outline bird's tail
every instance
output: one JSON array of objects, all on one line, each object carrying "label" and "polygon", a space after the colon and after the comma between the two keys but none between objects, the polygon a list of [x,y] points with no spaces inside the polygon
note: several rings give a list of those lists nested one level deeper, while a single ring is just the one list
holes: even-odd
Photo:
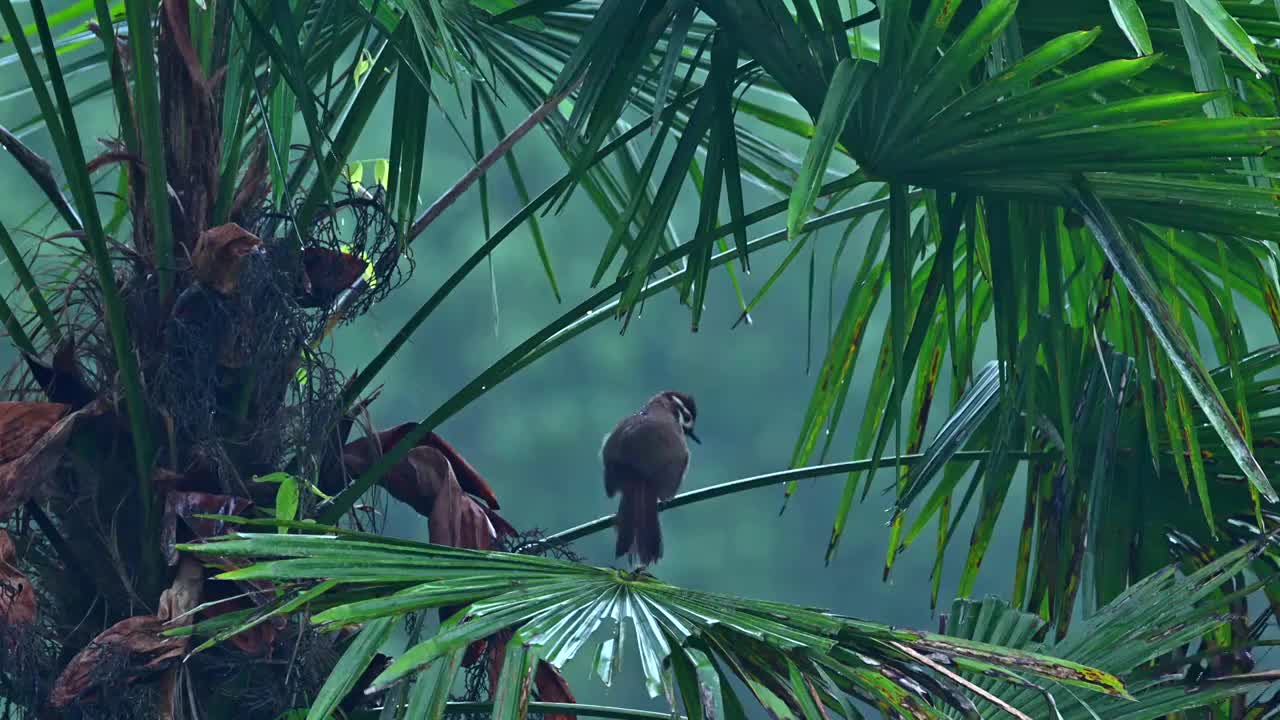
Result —
[{"label": "bird's tail", "polygon": [[658,506],[656,492],[644,483],[630,482],[623,486],[621,499],[616,519],[617,531],[616,556],[628,555],[639,560],[641,565],[648,565],[657,561],[662,555],[662,540],[658,514]]}]

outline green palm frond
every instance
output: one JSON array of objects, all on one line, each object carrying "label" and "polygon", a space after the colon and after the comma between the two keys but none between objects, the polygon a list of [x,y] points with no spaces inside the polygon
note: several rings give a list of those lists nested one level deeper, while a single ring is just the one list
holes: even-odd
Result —
[{"label": "green palm frond", "polygon": [[[827,226],[844,231],[831,279],[846,245],[860,264],[843,294],[789,463],[796,468],[853,456],[832,524],[828,560],[838,551],[854,504],[875,497],[893,507],[884,573],[929,530],[937,533],[933,596],[941,595],[941,558],[974,513],[958,594],[968,595],[1024,469],[1026,482],[1012,606],[1037,614],[1059,640],[1039,647],[1119,675],[1167,711],[1187,707],[1176,689],[1071,645],[1078,608],[1112,607],[1130,586],[1164,566],[1171,547],[1187,568],[1205,565],[1280,602],[1273,547],[1243,562],[1236,547],[1262,538],[1275,523],[1276,349],[1249,345],[1245,321],[1264,316],[1280,337],[1280,209],[1273,189],[1280,109],[1273,73],[1280,68],[1280,5],[1246,0],[984,0],[645,0],[305,0],[219,0],[190,8],[190,73],[206,80],[214,150],[198,173],[169,156],[196,134],[176,108],[172,56],[155,57],[175,18],[143,2],[75,2],[59,8],[0,0],[6,32],[0,63],[20,85],[2,101],[21,112],[1,142],[49,204],[23,222],[0,225],[0,242],[22,292],[0,300],[0,323],[28,357],[54,355],[75,332],[65,291],[88,266],[100,290],[110,349],[94,360],[125,401],[141,533],[128,552],[157,563],[153,467],[175,443],[145,395],[154,375],[131,343],[141,329],[122,307],[116,276],[155,277],[157,307],[184,283],[184,200],[170,188],[197,177],[216,225],[229,221],[242,184],[264,181],[273,211],[262,235],[296,241],[330,206],[375,111],[388,106],[394,119],[378,180],[400,244],[392,265],[471,183],[479,184],[485,242],[447,277],[343,393],[339,411],[349,408],[470,273],[527,223],[550,291],[571,304],[434,409],[375,465],[327,504],[322,519],[336,523],[428,431],[576,336],[618,317],[626,328],[645,298],[673,289],[700,326],[714,268],[784,243],[788,254],[749,304],[731,275],[745,317]],[[854,698],[927,717],[989,701],[953,672],[1016,664],[1021,656],[806,610],[678,589],[647,577],[496,554],[475,555],[360,536],[281,538],[248,535],[217,546],[256,557],[286,546],[285,558],[236,572],[266,578],[292,574],[280,612],[306,602],[334,625],[368,622],[341,665],[344,674],[362,672],[394,617],[446,603],[472,603],[473,617],[418,645],[381,679],[405,679],[429,662],[456,670],[458,650],[497,627],[520,626],[493,712],[518,717],[527,705],[521,672],[584,654],[588,634],[606,621],[635,633],[648,685],[690,698],[715,677],[728,708],[735,676],[773,712],[811,717]],[[480,162],[429,209],[420,207],[429,114],[439,114]],[[551,247],[537,222],[582,195],[612,229],[596,246]],[[96,98],[112,101],[120,135],[110,140],[111,170],[89,169],[76,116]],[[539,179],[522,167],[513,146],[536,127],[564,161],[563,175]],[[72,237],[56,282],[13,241],[25,232]],[[523,207],[491,231],[488,177],[505,169]],[[587,253],[595,268],[591,292],[563,286],[552,260],[565,252]],[[1209,625],[1186,604],[1154,616],[1234,643],[1252,631]],[[447,705],[449,688],[418,678],[410,702],[434,713]],[[1163,574],[1130,592],[1194,592]],[[353,678],[336,675],[316,713],[344,698]],[[1031,631],[1028,617],[983,606],[975,612]],[[20,138],[46,135],[53,154],[42,159]],[[888,304],[888,333],[868,332],[875,310]],[[606,676],[622,640],[617,634],[597,668]],[[203,630],[234,629],[245,617],[231,615]],[[1094,698],[1093,709],[1132,707],[1119,700]],[[1247,687],[1224,680],[1201,697]],[[848,428],[853,386],[861,425]],[[142,572],[158,592],[161,567]],[[325,332],[346,316],[336,304]],[[1047,676],[1071,666],[1033,665]],[[1128,609],[1101,622],[1129,623]]]},{"label": "green palm frond", "polygon": [[[1177,390],[1165,370],[1155,382],[1141,383],[1141,364],[1147,362],[1154,341],[1138,331],[1123,348],[1104,347],[1085,355],[1078,371],[1083,375],[1067,384],[1081,392],[1070,404],[1074,441],[1068,454],[1060,431],[1055,438],[1038,427],[1035,436],[1045,455],[1026,464],[1029,484],[1013,601],[1026,611],[1044,607],[1059,636],[1067,631],[1079,592],[1087,608],[1112,603],[1132,581],[1160,570],[1172,550],[1223,557],[1258,539],[1275,520],[1275,512],[1266,507],[1260,526],[1245,480],[1203,412],[1163,395]],[[953,414],[924,448],[923,456],[904,472],[905,481],[898,493],[898,523],[904,528],[898,540],[904,547],[917,541],[963,480],[972,486],[991,472],[989,463],[981,463],[967,480],[959,470],[974,464],[956,456],[958,450],[989,445],[998,431],[1000,377],[994,362],[981,371]],[[1271,377],[1280,366],[1280,352],[1270,345],[1210,373],[1227,403],[1237,404],[1237,384],[1247,394],[1248,422],[1261,439],[1271,433],[1277,401]],[[1268,597],[1277,597],[1274,548],[1266,545],[1250,566],[1240,568],[1262,583]],[[1042,418],[1055,416],[1059,403],[1045,366],[1039,366],[1034,380],[1044,388],[1032,411]],[[1280,466],[1280,454],[1270,440],[1254,445],[1257,460],[1268,473]],[[971,544],[969,564],[980,562],[986,551]],[[1169,488],[1167,494],[1149,495],[1155,487]],[[952,537],[947,536],[938,553],[945,552]],[[1004,493],[1015,492],[1011,485],[1003,484]],[[1057,426],[1046,419],[1040,428]],[[985,502],[1003,501],[1000,494]]]},{"label": "green palm frond", "polygon": [[[1214,648],[1201,640],[1233,618],[1224,597],[1215,597],[1222,586],[1248,567],[1264,546],[1250,544],[1226,554],[1192,573],[1180,574],[1171,566],[1141,580],[1070,632],[1063,640],[1043,642],[1036,639],[1048,629],[1039,617],[1018,611],[999,599],[955,600],[947,620],[947,633],[965,639],[989,642],[1095,665],[1122,678],[1137,702],[1050,692],[1045,688],[1019,680],[1010,683],[996,675],[974,680],[1033,717],[1055,717],[1065,720],[1150,720],[1213,705],[1240,692],[1264,688],[1270,681],[1268,674],[1206,677],[1197,674],[1201,662],[1212,663],[1218,655],[1238,654],[1248,648]],[[1166,661],[1169,653],[1192,646],[1188,659]]]},{"label": "green palm frond", "polygon": [[[701,653],[721,677],[738,677],[763,705],[808,718],[819,703],[835,709],[854,698],[887,712],[908,712],[919,718],[934,717],[947,705],[965,709],[975,700],[998,701],[955,673],[988,673],[1001,668],[1106,695],[1128,697],[1122,685],[1109,674],[1064,660],[933,634],[895,628],[794,605],[746,599],[669,585],[651,576],[531,556],[461,550],[346,532],[335,534],[284,535],[247,533],[181,549],[214,558],[251,557],[257,563],[222,574],[225,579],[279,581],[288,596],[305,592],[312,623],[330,629],[363,624],[367,632],[388,620],[447,605],[468,605],[432,637],[405,650],[373,682],[374,689],[399,682],[506,628],[514,628],[495,702],[523,705],[530,671],[538,658],[558,667],[589,654],[600,680],[610,683],[626,653],[637,654],[650,695],[678,691],[689,713],[701,706],[691,655]],[[255,620],[224,616],[216,626],[198,625],[194,632],[235,631],[236,624]],[[333,530],[297,522],[293,527],[318,532]],[[520,699],[503,699],[504,688],[514,688]],[[261,617],[276,610],[271,606],[251,613]],[[361,666],[343,674],[348,677],[363,671]]]}]

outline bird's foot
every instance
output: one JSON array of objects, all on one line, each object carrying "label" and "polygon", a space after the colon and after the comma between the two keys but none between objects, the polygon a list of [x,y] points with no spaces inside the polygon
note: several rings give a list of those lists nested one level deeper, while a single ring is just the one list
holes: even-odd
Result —
[{"label": "bird's foot", "polygon": [[649,564],[642,564],[630,570],[630,575],[632,579],[651,578],[655,578],[648,570]]}]

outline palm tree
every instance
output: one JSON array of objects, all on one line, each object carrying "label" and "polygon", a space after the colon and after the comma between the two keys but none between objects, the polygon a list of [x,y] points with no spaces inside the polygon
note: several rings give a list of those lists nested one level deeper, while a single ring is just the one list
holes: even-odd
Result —
[{"label": "palm tree", "polygon": [[[1249,622],[1247,601],[1259,590],[1275,603],[1269,385],[1280,351],[1247,345],[1242,319],[1260,311],[1280,334],[1280,267],[1270,243],[1280,236],[1267,152],[1280,135],[1272,79],[1280,9],[1231,0],[970,1],[471,0],[73,4],[54,10],[0,0],[0,12],[37,114],[0,134],[0,141],[46,198],[57,228],[37,231],[59,253],[38,263],[0,226],[0,242],[20,290],[0,304],[0,318],[22,357],[1,410],[4,615],[2,711],[17,716],[261,717],[464,712],[647,715],[578,706],[557,672],[606,623],[596,669],[608,680],[630,625],[650,692],[681,698],[685,714],[742,716],[738,682],[772,715],[858,717],[860,702],[892,717],[974,716],[984,706],[1012,715],[1154,718],[1195,708],[1226,718],[1266,716],[1276,701],[1250,692],[1272,679],[1247,654],[1271,616]],[[847,475],[826,554],[836,553],[854,500],[867,498],[877,468],[891,468],[896,502],[884,571],[936,519],[938,563],[976,495],[976,519],[957,596],[968,597],[1013,483],[1025,469],[1024,525],[1011,606],[958,604],[957,622],[946,636],[906,631],[815,610],[714,595],[547,555],[608,519],[547,538],[520,533],[499,516],[497,493],[434,429],[499,384],[586,330],[616,320],[625,329],[646,297],[674,288],[699,326],[711,270],[744,270],[759,249],[787,244],[780,275],[825,226],[851,231],[865,220],[871,239],[833,331],[788,471],[680,496],[665,509],[755,487],[826,475]],[[563,294],[536,219],[582,191],[610,225],[590,294],[494,363],[421,421],[350,439],[381,370],[464,278],[528,222],[551,290]],[[485,194],[484,175],[502,162],[525,205],[445,280],[369,364],[343,381],[327,349],[332,334],[410,279],[417,239],[465,192]],[[447,92],[467,106],[477,166],[431,206],[419,207],[428,111]],[[829,463],[871,313],[887,291],[890,321],[849,463]],[[357,504],[378,486],[430,518],[430,545],[381,538]],[[538,127],[563,155],[565,172],[534,196],[512,149]],[[395,117],[385,160],[352,162],[373,109],[387,103]],[[78,125],[93,97],[112,103],[118,130],[91,159]],[[697,223],[678,232],[671,218],[690,178]],[[406,618],[412,647],[392,661],[379,650]],[[483,676],[467,701],[450,703],[460,666]],[[25,142],[36,131],[49,137],[52,163]],[[422,613],[438,609],[442,629],[426,636]],[[1125,642],[1127,653],[1104,651],[1099,637]],[[1092,618],[1090,628],[1071,627],[1078,607]],[[744,319],[774,283],[741,305]]]}]

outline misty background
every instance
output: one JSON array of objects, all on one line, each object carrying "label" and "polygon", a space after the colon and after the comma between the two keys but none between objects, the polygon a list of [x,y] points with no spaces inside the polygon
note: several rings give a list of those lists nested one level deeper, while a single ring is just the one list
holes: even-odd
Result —
[{"label": "misty background", "polygon": [[[827,344],[830,298],[839,314],[875,216],[859,225],[834,273],[831,263],[844,226],[824,229],[799,256],[745,324],[732,328],[741,310],[725,269],[713,270],[700,332],[690,332],[690,313],[671,292],[649,299],[624,336],[613,320],[589,330],[484,395],[437,430],[485,476],[501,498],[503,515],[518,528],[554,532],[613,512],[617,505],[604,494],[598,451],[605,433],[659,390],[680,389],[698,398],[700,438],[682,491],[786,469]],[[824,555],[845,475],[804,481],[782,515],[783,486],[755,490],[663,513],[666,555],[652,571],[664,581],[701,589],[819,607],[879,622],[925,629],[938,628],[928,603],[935,533],[929,532],[899,560],[888,582],[882,582],[892,470],[881,471],[866,502],[855,503],[838,555],[828,567]],[[527,224],[515,233],[451,295],[375,381],[384,390],[369,410],[378,429],[425,417],[505,353],[591,293],[589,282],[611,230],[581,190],[559,214],[542,218],[543,229],[565,302],[557,304],[540,265]],[[367,315],[337,332],[328,349],[346,374],[366,364],[437,287],[486,237],[477,185],[452,207],[412,246],[416,270],[410,281]],[[437,107],[431,107],[421,199],[424,208],[474,165],[474,157]],[[51,214],[33,183],[7,154],[0,154],[0,223],[40,234]],[[632,646],[612,690],[587,677],[589,653],[570,664],[567,675],[581,702],[665,709],[666,701],[646,698]],[[853,459],[854,431],[860,423],[873,361],[888,329],[887,301],[876,310],[829,462]],[[1016,481],[977,584],[977,594],[1010,595],[1023,484]],[[0,70],[0,121],[46,158],[56,157],[46,132],[29,123],[38,111],[29,93],[13,93],[23,80],[16,67]],[[564,173],[564,161],[539,130],[518,144],[515,152],[533,196]],[[104,150],[96,140],[116,132],[107,97],[83,105],[79,131],[90,159]],[[497,228],[521,207],[509,175],[501,162],[487,174],[492,227]],[[351,157],[365,161],[386,157],[391,125],[389,94]],[[752,274],[740,278],[750,301],[789,251],[786,243],[752,254]],[[426,519],[391,500],[384,526],[392,535],[426,540]],[[967,544],[971,512],[944,566],[940,610],[947,610]],[[613,565],[611,530],[579,541],[572,548],[592,564]],[[674,226],[681,243],[694,231],[696,194],[686,181]],[[470,127],[451,90],[438,93],[469,143]],[[748,184],[747,211],[781,198]],[[72,76],[72,93],[100,79],[99,70]],[[780,217],[750,228],[751,239],[782,228]],[[11,295],[17,284],[7,263],[0,272],[0,286]],[[40,244],[30,233],[14,232],[23,249],[34,252]],[[934,402],[943,406],[951,397],[944,372]],[[507,106],[503,120],[511,128],[524,116],[518,107]],[[0,364],[18,360],[10,344],[2,343]],[[99,177],[99,190],[114,190],[114,172]],[[935,428],[945,414],[935,409]]]}]

